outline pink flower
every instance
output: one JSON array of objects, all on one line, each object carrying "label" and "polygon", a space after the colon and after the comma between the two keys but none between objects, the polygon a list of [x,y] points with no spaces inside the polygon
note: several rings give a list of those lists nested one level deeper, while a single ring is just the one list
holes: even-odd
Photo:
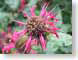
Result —
[{"label": "pink flower", "polygon": [[[37,45],[41,45],[43,51],[46,50],[46,46],[47,40],[46,42],[47,38],[46,40],[45,36],[46,38],[45,33],[48,32],[56,35],[56,37],[59,37],[57,33],[57,29],[58,30],[60,29],[56,27],[55,22],[59,21],[58,20],[53,13],[53,12],[45,10],[47,9],[45,8],[49,5],[46,3],[45,2],[44,6],[43,6],[39,16],[36,16],[35,12],[35,8],[37,7],[32,6],[34,7],[30,8],[31,16],[30,16],[25,12],[23,12],[25,18],[26,16],[28,18],[25,24],[26,25],[26,29],[20,32],[14,32],[13,37],[12,35],[12,40],[16,41],[17,40],[21,37],[19,36],[22,36],[27,33],[28,33],[29,38],[27,40],[25,43],[25,48],[24,52],[29,53],[30,53],[31,49],[33,51],[31,47],[33,44]],[[21,5],[24,6],[24,5],[25,4]],[[25,0],[21,0],[23,1]],[[34,44],[33,42],[34,40]]]},{"label": "pink flower", "polygon": [[6,36],[6,32],[1,32],[1,35]]},{"label": "pink flower", "polygon": [[11,49],[11,48],[15,48],[15,44],[13,43],[8,44],[6,47],[5,45],[3,49],[2,47],[2,53],[6,53],[4,52],[9,53]]}]

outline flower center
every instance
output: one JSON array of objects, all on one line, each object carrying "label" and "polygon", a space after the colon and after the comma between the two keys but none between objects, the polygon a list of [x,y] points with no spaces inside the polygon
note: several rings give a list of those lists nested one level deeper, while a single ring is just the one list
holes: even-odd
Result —
[{"label": "flower center", "polygon": [[46,25],[47,25],[42,17],[38,16],[34,16],[30,18],[29,18],[27,22],[26,23],[26,27],[28,31],[34,33],[34,34],[37,33],[42,32],[46,29],[47,29]]}]

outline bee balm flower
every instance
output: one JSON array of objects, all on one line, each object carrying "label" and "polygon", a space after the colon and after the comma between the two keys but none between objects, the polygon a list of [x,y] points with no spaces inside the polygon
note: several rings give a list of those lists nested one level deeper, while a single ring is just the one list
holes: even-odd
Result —
[{"label": "bee balm flower", "polygon": [[[51,11],[47,11],[46,9],[46,5],[48,4],[44,4],[44,6],[42,8],[41,12],[39,16],[36,16],[35,11],[35,7],[30,8],[31,16],[27,16],[29,15],[25,12],[25,14],[23,11],[25,17],[26,16],[28,18],[25,24],[26,26],[25,30],[23,30],[21,34],[21,32],[18,32],[14,33],[12,39],[14,39],[14,41],[18,39],[19,37],[24,35],[24,34],[28,33],[29,38],[25,40],[27,40],[25,43],[25,48],[24,52],[29,53],[31,53],[29,52],[33,49],[31,48],[32,42],[35,38],[37,41],[36,43],[39,43],[36,45],[41,45],[42,49],[42,50],[46,50],[46,46],[47,40],[45,33],[46,35],[46,32],[51,33],[56,35],[57,38],[58,36],[58,35],[56,31],[60,29],[58,28],[57,28],[53,21],[57,20],[57,19],[53,14]],[[55,20],[52,20],[53,19]]]}]

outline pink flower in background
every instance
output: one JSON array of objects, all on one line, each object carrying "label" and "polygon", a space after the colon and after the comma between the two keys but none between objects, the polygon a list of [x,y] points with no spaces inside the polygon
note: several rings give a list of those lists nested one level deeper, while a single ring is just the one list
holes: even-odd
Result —
[{"label": "pink flower in background", "polygon": [[15,48],[15,44],[13,43],[11,43],[5,46],[4,47],[3,49],[2,47],[2,53],[9,53],[13,47],[14,48]]},{"label": "pink flower in background", "polygon": [[20,12],[25,8],[26,2],[25,0],[20,0],[20,4],[19,11]]}]

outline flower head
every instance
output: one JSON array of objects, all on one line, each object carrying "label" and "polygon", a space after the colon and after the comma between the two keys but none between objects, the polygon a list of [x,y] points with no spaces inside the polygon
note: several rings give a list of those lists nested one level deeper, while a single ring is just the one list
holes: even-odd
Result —
[{"label": "flower head", "polygon": [[[49,4],[45,3],[44,6],[43,6],[39,16],[36,16],[35,12],[35,8],[37,7],[32,6],[34,7],[30,8],[31,16],[27,16],[29,15],[25,12],[23,12],[24,16],[28,18],[25,24],[26,26],[25,30],[24,30],[20,32],[15,32],[13,35],[12,40],[16,41],[17,39],[18,41],[19,37],[27,33],[28,33],[29,38],[25,40],[27,40],[25,43],[25,48],[24,52],[29,53],[31,53],[29,52],[33,49],[31,48],[32,42],[34,39],[38,41],[34,42],[37,44],[35,45],[41,45],[42,49],[42,50],[46,50],[46,46],[47,40],[45,33],[46,35],[46,32],[51,33],[56,35],[56,37],[59,37],[57,33],[57,30],[59,30],[59,28],[57,28],[54,22],[58,22],[58,20],[55,16],[51,11],[47,11],[46,8],[46,6]],[[53,20],[52,21],[52,19],[53,19]]]}]

